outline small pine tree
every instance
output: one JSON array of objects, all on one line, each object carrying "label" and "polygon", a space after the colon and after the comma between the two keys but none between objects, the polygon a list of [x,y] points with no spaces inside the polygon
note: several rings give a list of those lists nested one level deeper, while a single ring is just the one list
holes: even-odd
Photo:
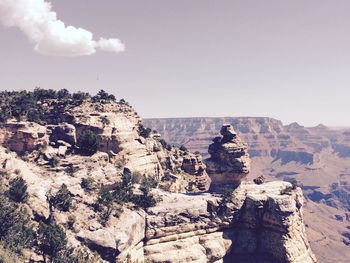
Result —
[{"label": "small pine tree", "polygon": [[98,199],[97,197],[96,205],[99,207],[103,206],[106,207],[111,207],[113,203],[113,196],[109,190],[102,186],[98,194]]},{"label": "small pine tree", "polygon": [[46,224],[41,221],[39,225],[38,236],[38,246],[39,250],[42,254],[45,262],[46,262],[46,256],[48,256],[51,262],[59,262],[60,256],[64,254],[67,250],[67,240],[66,235],[64,229],[60,226],[53,222]]},{"label": "small pine tree", "polygon": [[9,182],[10,186],[8,193],[9,198],[14,201],[19,202],[24,202],[28,199],[27,186],[26,181],[21,177],[17,177]]},{"label": "small pine tree", "polygon": [[110,123],[110,121],[107,116],[102,116],[101,115],[100,120],[104,126],[111,124]]},{"label": "small pine tree", "polygon": [[19,208],[17,204],[10,201],[6,195],[0,194],[0,241],[4,246],[12,251],[19,252],[23,248],[32,246],[34,242],[35,238],[35,233],[31,224],[29,216],[27,212],[24,208]]},{"label": "small pine tree", "polygon": [[149,138],[151,133],[152,133],[152,130],[150,128],[146,128],[141,124],[139,127],[138,131],[139,135],[145,138]]},{"label": "small pine tree", "polygon": [[95,180],[93,178],[89,177],[88,178],[84,178],[81,180],[81,184],[80,184],[83,189],[88,192],[91,191],[93,191],[96,187]]},{"label": "small pine tree", "polygon": [[133,198],[134,204],[145,209],[152,207],[156,205],[156,200],[151,192],[153,188],[157,188],[158,182],[154,179],[156,178],[149,177],[151,178],[144,178],[144,179],[141,184],[140,189],[142,193],[142,195],[135,195]]},{"label": "small pine tree", "polygon": [[67,186],[68,185],[62,184],[61,188],[59,190],[56,194],[56,195],[50,198],[50,201],[53,206],[58,209],[65,212],[69,211],[72,205],[72,199],[71,194],[68,189]]},{"label": "small pine tree", "polygon": [[95,204],[98,211],[99,209],[100,213],[100,221],[102,225],[106,225],[106,222],[107,224],[109,218],[113,211],[113,202],[114,198],[112,194],[109,190],[102,186],[99,192],[97,200]]},{"label": "small pine tree", "polygon": [[78,145],[82,153],[88,155],[92,155],[97,152],[99,145],[100,141],[98,135],[93,132],[89,130],[83,132],[82,135],[81,135],[78,140]]}]

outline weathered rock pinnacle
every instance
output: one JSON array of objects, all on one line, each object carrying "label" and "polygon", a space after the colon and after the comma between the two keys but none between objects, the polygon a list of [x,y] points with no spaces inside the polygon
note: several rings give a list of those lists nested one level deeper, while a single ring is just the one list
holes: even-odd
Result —
[{"label": "weathered rock pinnacle", "polygon": [[211,178],[214,186],[217,184],[228,184],[239,185],[242,179],[249,173],[250,169],[250,160],[247,147],[247,144],[242,141],[235,131],[231,125],[226,124],[222,126],[222,127],[220,132],[222,136],[214,138],[213,143],[209,147],[208,151],[211,157],[206,160],[207,167],[207,171]]}]

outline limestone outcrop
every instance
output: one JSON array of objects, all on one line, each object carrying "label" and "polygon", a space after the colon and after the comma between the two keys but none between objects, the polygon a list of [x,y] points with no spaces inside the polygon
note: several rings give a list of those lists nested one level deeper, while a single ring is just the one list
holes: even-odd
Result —
[{"label": "limestone outcrop", "polygon": [[303,195],[299,188],[293,189],[291,184],[284,182],[271,182],[260,185],[249,183],[243,183],[235,190],[229,198],[224,199],[208,194],[193,196],[178,194],[163,194],[163,200],[155,207],[149,209],[147,215],[146,240],[144,248],[144,254],[146,261],[153,262],[265,262],[273,263],[286,262],[312,263],[316,260],[309,246],[305,232],[302,213],[303,201]]},{"label": "limestone outcrop", "polygon": [[24,122],[9,121],[0,125],[0,144],[8,148],[12,151],[22,154],[26,152],[31,152],[39,147],[48,143],[48,139],[46,127],[36,123]]},{"label": "limestone outcrop", "polygon": [[159,189],[152,191],[158,200],[156,206],[143,210],[135,210],[125,207],[121,215],[111,217],[105,226],[100,223],[92,205],[96,197],[96,193],[83,191],[80,183],[82,178],[86,178],[86,174],[101,184],[112,184],[118,180],[113,174],[115,170],[111,164],[99,154],[93,158],[87,157],[75,157],[70,161],[80,168],[72,175],[68,175],[65,171],[51,172],[41,167],[17,158],[14,153],[6,153],[4,148],[0,148],[0,162],[9,179],[16,177],[16,169],[20,169],[22,177],[27,181],[30,198],[28,204],[33,218],[48,217],[49,209],[46,198],[47,191],[56,191],[64,181],[73,196],[75,207],[74,211],[63,213],[55,212],[54,216],[57,223],[65,227],[74,215],[73,227],[65,229],[70,242],[73,246],[85,246],[101,255],[103,262],[183,262],[236,262],[240,263],[253,262],[300,263],[317,262],[310,249],[306,235],[303,220],[303,196],[300,188],[293,188],[289,182],[271,182],[258,185],[253,183],[243,183],[228,196],[205,193],[193,195],[167,192]]},{"label": "limestone outcrop", "polygon": [[[89,256],[94,255],[98,259],[90,262],[108,263],[123,262],[138,263],[146,262],[193,263],[219,262],[316,263],[315,258],[309,246],[303,223],[303,196],[301,190],[286,182],[274,182],[258,184],[243,182],[229,194],[203,193],[209,188],[210,182],[206,169],[212,174],[214,183],[238,183],[249,171],[249,157],[247,147],[230,126],[224,126],[221,131],[222,137],[215,139],[209,150],[211,157],[207,168],[199,154],[190,153],[186,149],[170,146],[153,131],[144,129],[141,125],[141,120],[130,105],[113,101],[96,102],[89,98],[79,104],[64,109],[55,114],[51,109],[56,102],[47,102],[47,123],[9,121],[0,127],[0,163],[1,185],[4,191],[8,190],[10,182],[21,176],[26,183],[28,199],[19,205],[28,212],[31,222],[36,228],[40,223],[53,222],[63,228],[69,247],[74,253],[83,251]],[[93,131],[100,140],[97,152],[90,156],[80,154],[78,140],[85,131]],[[52,198],[64,185],[71,202],[71,208],[64,210],[51,204]],[[42,262],[35,249],[27,249],[25,261]]]},{"label": "limestone outcrop", "polygon": [[[131,172],[159,179],[166,189],[176,192],[198,192],[209,189],[210,179],[206,172],[206,167],[200,156],[166,144],[156,133],[150,132],[145,138],[139,134],[142,126],[142,121],[132,107],[127,104],[108,101],[101,103],[95,103],[89,99],[81,104],[68,108],[57,115],[50,114],[59,102],[51,101],[46,108],[47,115],[56,117],[48,117],[46,125],[32,122],[22,122],[10,121],[0,126],[0,143],[19,154],[30,153],[41,148],[40,152],[43,153],[44,162],[50,163],[56,155],[63,157],[69,152],[77,150],[77,139],[86,131],[91,131],[98,135],[100,142],[98,150],[102,152],[108,153],[111,162],[118,166],[128,168]],[[34,153],[36,159],[38,154]]]},{"label": "limestone outcrop", "polygon": [[209,147],[208,151],[210,155],[210,158],[206,160],[207,167],[207,171],[210,176],[212,180],[212,185],[228,184],[239,185],[242,179],[249,173],[250,169],[250,161],[247,144],[242,141],[235,131],[231,125],[223,125],[220,132],[222,136],[220,137],[215,137],[212,144]]}]

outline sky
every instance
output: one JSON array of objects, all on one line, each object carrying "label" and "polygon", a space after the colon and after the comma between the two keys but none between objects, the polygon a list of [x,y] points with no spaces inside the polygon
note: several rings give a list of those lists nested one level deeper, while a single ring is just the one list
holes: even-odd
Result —
[{"label": "sky", "polygon": [[[280,119],[286,124],[296,122],[306,126],[313,126],[321,123],[330,126],[350,126],[350,0],[284,0],[146,0],[51,0],[52,7],[43,6],[44,0],[0,0],[0,90],[12,90],[31,89],[35,87],[86,91],[93,94],[102,89],[130,102],[142,118],[169,117],[214,117],[237,116],[265,116]],[[25,15],[28,11],[43,14],[28,21]],[[25,8],[23,3],[35,5]]]}]

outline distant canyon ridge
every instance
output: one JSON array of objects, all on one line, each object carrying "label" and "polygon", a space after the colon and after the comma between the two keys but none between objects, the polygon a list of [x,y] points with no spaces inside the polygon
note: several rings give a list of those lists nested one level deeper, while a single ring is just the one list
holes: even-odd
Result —
[{"label": "distant canyon ridge", "polygon": [[249,153],[252,160],[252,167],[248,179],[253,179],[263,174],[269,180],[295,181],[301,186],[307,201],[305,214],[309,239],[314,250],[318,256],[320,262],[343,262],[348,256],[350,240],[350,128],[332,128],[321,125],[314,127],[304,127],[295,122],[285,126],[280,120],[264,117],[226,117],[224,118],[175,118],[147,119],[143,121],[144,125],[159,132],[166,141],[178,146],[183,145],[192,151],[198,151],[205,157],[209,157],[208,146],[212,143],[212,139],[219,135],[218,132],[223,124],[231,124],[248,145]]}]

